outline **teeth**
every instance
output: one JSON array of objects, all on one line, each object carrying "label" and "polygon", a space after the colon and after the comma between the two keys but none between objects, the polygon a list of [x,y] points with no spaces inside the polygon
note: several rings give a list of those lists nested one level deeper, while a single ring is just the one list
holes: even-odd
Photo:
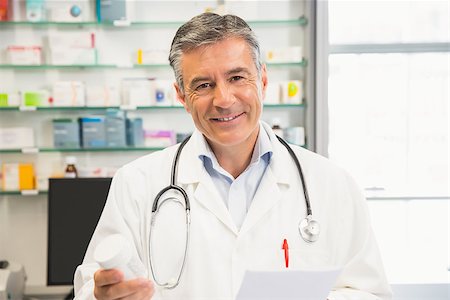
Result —
[{"label": "teeth", "polygon": [[232,116],[234,117],[222,118],[217,118],[216,120],[220,121],[224,121],[225,122],[230,121],[238,117],[239,116]]}]

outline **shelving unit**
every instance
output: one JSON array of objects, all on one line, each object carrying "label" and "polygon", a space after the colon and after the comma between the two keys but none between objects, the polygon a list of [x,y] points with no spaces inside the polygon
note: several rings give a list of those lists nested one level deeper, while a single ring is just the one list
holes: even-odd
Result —
[{"label": "shelving unit", "polygon": [[[105,64],[85,65],[22,65],[15,65],[1,64],[0,69],[30,70],[31,69],[39,70],[62,69],[78,69],[76,68],[85,69],[122,69],[145,68],[170,68],[170,65],[166,64],[135,64],[130,66],[124,65]],[[266,64],[268,68],[275,67],[286,67],[284,68],[293,67],[307,67],[307,62],[305,59],[299,62],[281,63],[268,63]]]},{"label": "shelving unit", "polygon": [[[0,22],[0,27],[19,26],[29,26],[33,27],[35,26],[52,27],[56,26],[73,27],[95,27],[99,26],[116,27],[143,27],[141,26],[150,27],[169,27],[171,26],[178,27],[188,20],[183,21],[163,21],[159,22],[153,21],[136,21],[128,22],[124,21],[108,22],[103,21],[101,22],[94,21],[74,22],[46,22],[42,21],[38,22],[20,21],[10,21]],[[299,18],[291,19],[258,20],[251,20],[247,22],[251,26],[262,26],[264,27],[276,25],[286,26],[290,25],[295,26],[306,26],[308,23],[308,19],[304,16],[300,16]]]},{"label": "shelving unit", "polygon": [[[21,106],[19,107],[0,107],[0,111],[37,111],[80,111],[116,109],[127,110],[125,111],[134,110],[180,110],[185,108],[182,106],[140,106],[136,107],[124,106],[95,106],[91,107],[87,106],[56,107],[47,107],[25,106]],[[306,104],[265,104],[264,107],[269,109],[274,108],[304,108]]]},{"label": "shelving unit", "polygon": [[[30,40],[35,43],[51,32],[73,32],[90,31],[96,33],[99,52],[97,64],[65,65],[12,65],[0,60],[0,91],[7,89],[32,89],[47,88],[56,80],[79,80],[88,83],[97,82],[118,85],[124,77],[154,77],[173,80],[173,74],[169,64],[135,64],[130,58],[134,49],[154,47],[160,49],[168,47],[177,28],[192,16],[204,10],[202,2],[185,3],[186,9],[171,10],[166,1],[161,1],[157,10],[147,10],[145,18],[137,17],[131,22],[96,22],[93,13],[90,18],[82,22],[36,22],[18,21],[0,22],[0,52],[10,45]],[[237,1],[232,5],[243,6],[230,11],[244,18],[254,30],[261,43],[261,49],[302,45],[304,60],[290,63],[268,63],[269,81],[296,79],[304,80],[304,104],[264,104],[263,120],[269,123],[274,118],[279,118],[285,125],[306,127],[307,148],[314,150],[314,16],[310,1],[291,0],[277,3],[274,10],[267,1]],[[0,150],[0,162],[33,162],[38,170],[51,170],[58,166],[63,168],[62,163],[66,155],[76,155],[80,164],[100,164],[118,166],[148,153],[163,149],[159,147],[84,148],[56,149],[52,146],[51,118],[75,118],[88,114],[102,113],[107,109],[121,109],[131,116],[138,116],[144,118],[144,127],[152,129],[170,129],[181,131],[194,128],[191,119],[182,106],[161,106],[133,107],[123,105],[104,107],[27,107],[0,107],[0,122],[2,127],[29,126],[35,128],[36,148]],[[11,240],[9,236],[22,236],[24,231],[31,236],[42,236],[43,244],[32,242],[26,245],[11,241],[7,248],[0,247],[0,255],[22,262],[25,266],[28,276],[27,284],[32,286],[45,285],[46,225],[46,191],[0,191],[0,241]],[[37,250],[31,255],[20,251],[24,248]],[[247,9],[246,5],[259,7]]]}]

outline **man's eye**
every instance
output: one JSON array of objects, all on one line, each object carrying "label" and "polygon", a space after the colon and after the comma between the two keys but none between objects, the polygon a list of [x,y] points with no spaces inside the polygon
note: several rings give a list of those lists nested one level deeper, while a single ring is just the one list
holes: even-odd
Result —
[{"label": "man's eye", "polygon": [[211,83],[204,83],[200,85],[197,87],[197,90],[205,89],[210,87],[212,86]]},{"label": "man's eye", "polygon": [[234,76],[229,80],[232,81],[238,81],[244,78],[241,76]]}]

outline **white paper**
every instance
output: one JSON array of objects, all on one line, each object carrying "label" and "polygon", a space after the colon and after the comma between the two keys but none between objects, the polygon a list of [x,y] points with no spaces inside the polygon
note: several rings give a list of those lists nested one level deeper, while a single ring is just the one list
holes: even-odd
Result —
[{"label": "white paper", "polygon": [[337,277],[342,270],[339,268],[326,268],[328,269],[310,270],[295,270],[272,271],[246,271],[244,278],[239,291],[235,300],[259,300],[264,299],[271,300],[276,299],[315,300],[326,300],[328,295],[336,281]]}]

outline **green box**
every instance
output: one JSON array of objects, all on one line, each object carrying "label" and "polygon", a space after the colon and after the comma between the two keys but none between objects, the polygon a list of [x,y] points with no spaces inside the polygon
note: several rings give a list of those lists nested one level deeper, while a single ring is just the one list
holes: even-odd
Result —
[{"label": "green box", "polygon": [[8,94],[4,93],[0,93],[0,107],[7,107],[8,105]]},{"label": "green box", "polygon": [[47,101],[47,99],[45,99],[45,93],[40,92],[36,92],[28,91],[29,92],[24,92],[23,97],[25,107],[26,106],[43,106]]}]

